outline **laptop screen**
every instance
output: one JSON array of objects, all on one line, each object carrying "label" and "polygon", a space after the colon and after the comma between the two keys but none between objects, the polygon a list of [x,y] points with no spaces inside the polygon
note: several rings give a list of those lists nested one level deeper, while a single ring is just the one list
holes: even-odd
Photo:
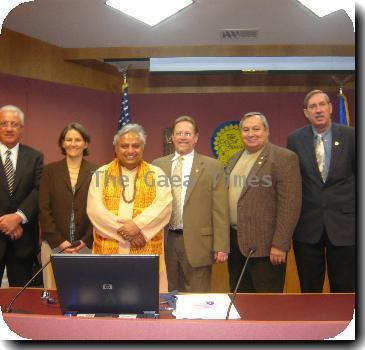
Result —
[{"label": "laptop screen", "polygon": [[52,254],[51,259],[62,313],[75,313],[98,314],[102,313],[111,314],[128,314],[159,313],[159,255],[108,255],[86,254]]}]

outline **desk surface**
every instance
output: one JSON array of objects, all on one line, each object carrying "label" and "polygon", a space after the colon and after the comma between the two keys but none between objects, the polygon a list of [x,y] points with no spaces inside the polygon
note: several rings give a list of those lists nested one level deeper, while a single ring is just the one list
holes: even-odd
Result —
[{"label": "desk surface", "polygon": [[[28,311],[30,314],[20,313],[3,314],[4,320],[13,331],[23,337],[31,339],[103,340],[110,339],[131,340],[233,340],[284,339],[288,340],[308,339],[312,340],[330,338],[335,336],[345,329],[353,316],[355,304],[355,294],[238,294],[235,305],[243,320],[175,320],[168,314],[162,314],[161,318],[157,320],[135,319],[131,320],[107,318],[88,318],[64,317],[61,313],[58,303],[52,305],[42,302],[40,298],[41,289],[29,289],[17,300],[14,306],[14,310]],[[0,305],[3,311],[12,298],[19,291],[17,287],[0,289]],[[52,291],[52,295],[57,300],[57,293]]]}]

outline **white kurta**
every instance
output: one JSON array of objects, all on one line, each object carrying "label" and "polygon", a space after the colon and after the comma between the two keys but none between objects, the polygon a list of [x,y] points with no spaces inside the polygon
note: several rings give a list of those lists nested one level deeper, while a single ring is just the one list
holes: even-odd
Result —
[{"label": "white kurta", "polygon": [[[118,253],[123,254],[128,254],[130,250],[130,243],[122,238],[116,231],[124,225],[117,220],[126,219],[132,219],[134,203],[125,203],[121,195],[118,213],[118,215],[114,215],[104,206],[103,199],[103,191],[105,170],[108,168],[109,164],[101,167],[93,174],[88,193],[87,208],[87,213],[94,227],[94,229],[100,236],[111,239],[117,240],[119,243]],[[163,171],[158,167],[149,164],[151,171],[155,171],[156,187],[156,196],[151,205],[143,210],[143,212],[133,218],[134,223],[139,227],[147,242],[152,239],[155,235],[167,225],[170,219],[172,207],[172,196],[169,181],[165,181],[167,178]],[[122,172],[123,178],[128,177],[128,182],[124,182],[128,184],[125,189],[125,197],[128,201],[133,197],[134,185],[134,180],[137,173],[137,168],[130,171],[122,166]],[[160,290],[168,289],[164,286],[168,279],[165,276],[160,276],[161,286]],[[164,267],[164,274],[167,272]]]}]

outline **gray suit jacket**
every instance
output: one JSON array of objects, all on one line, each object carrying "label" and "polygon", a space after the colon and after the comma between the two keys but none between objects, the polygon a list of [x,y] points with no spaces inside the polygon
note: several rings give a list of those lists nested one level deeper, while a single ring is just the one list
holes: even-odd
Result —
[{"label": "gray suit jacket", "polygon": [[[189,263],[194,267],[198,267],[211,265],[214,260],[214,251],[220,251],[229,252],[229,224],[228,195],[224,175],[223,166],[218,160],[195,153],[191,171],[189,184],[187,189],[183,211],[184,244]],[[154,160],[153,164],[160,167],[170,178],[173,154]]]},{"label": "gray suit jacket", "polygon": [[[284,148],[268,143],[264,148],[248,175],[237,204],[237,234],[239,247],[242,254],[247,256],[251,248],[256,248],[255,257],[262,257],[269,256],[271,247],[274,246],[284,251],[289,250],[294,229],[299,216],[301,204],[301,179],[298,158],[294,153]],[[225,171],[230,174],[243,151],[240,151],[232,157]]]},{"label": "gray suit jacket", "polygon": [[355,174],[356,170],[355,141],[355,130],[351,127],[332,123],[332,142],[331,161],[328,175],[325,184],[321,179],[315,156],[312,126],[309,125],[295,131],[288,136],[288,148],[295,152],[299,156],[301,172],[303,181],[303,202],[301,214],[293,239],[301,242],[310,243],[318,242],[325,228],[330,241],[335,245],[342,246],[347,246],[355,244],[355,187],[356,183]]}]

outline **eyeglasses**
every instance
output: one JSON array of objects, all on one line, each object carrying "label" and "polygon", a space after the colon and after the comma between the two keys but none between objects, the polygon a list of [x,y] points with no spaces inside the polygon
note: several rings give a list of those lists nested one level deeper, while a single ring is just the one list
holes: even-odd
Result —
[{"label": "eyeglasses", "polygon": [[191,137],[192,135],[192,133],[190,132],[176,132],[175,134],[176,136],[180,136]]},{"label": "eyeglasses", "polygon": [[12,121],[11,122],[7,121],[1,121],[0,124],[0,128],[4,129],[10,127],[8,128],[16,129],[20,128],[22,126],[21,123]]}]

